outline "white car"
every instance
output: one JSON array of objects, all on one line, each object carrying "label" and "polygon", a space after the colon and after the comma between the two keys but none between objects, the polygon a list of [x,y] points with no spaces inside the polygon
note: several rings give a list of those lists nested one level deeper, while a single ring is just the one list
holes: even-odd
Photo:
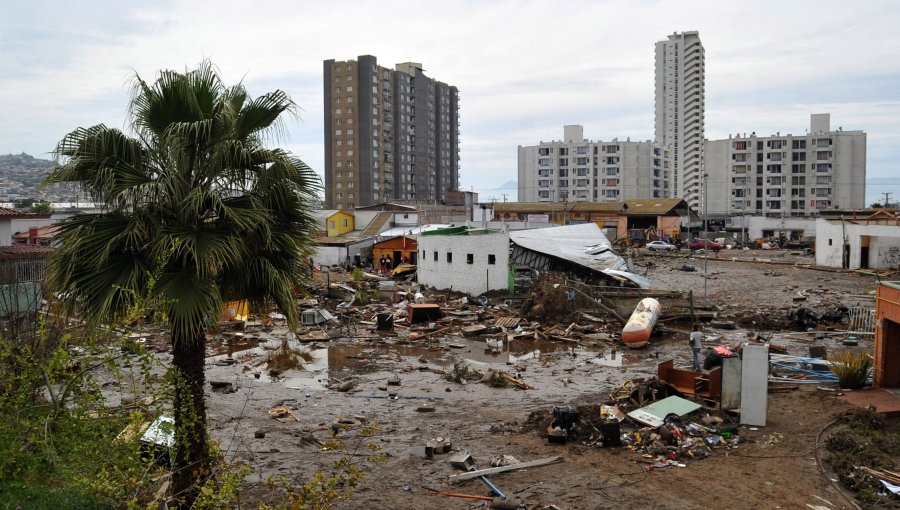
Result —
[{"label": "white car", "polygon": [[673,251],[677,248],[673,245],[662,241],[656,240],[658,241],[653,241],[647,244],[646,248],[653,251]]}]

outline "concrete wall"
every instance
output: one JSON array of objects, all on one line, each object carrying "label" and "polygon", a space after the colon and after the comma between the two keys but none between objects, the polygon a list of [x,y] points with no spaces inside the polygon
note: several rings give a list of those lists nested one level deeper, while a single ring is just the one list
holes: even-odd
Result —
[{"label": "concrete wall", "polygon": [[[759,216],[746,216],[748,239],[757,239],[763,237],[763,231],[773,230],[776,236],[783,232],[786,237],[788,231],[803,231],[803,239],[811,239],[817,236],[817,222],[815,218],[797,217],[774,218]],[[735,218],[734,224],[740,225],[743,218]]]},{"label": "concrete wall", "polygon": [[30,228],[48,226],[57,222],[50,218],[16,218],[7,220],[0,220],[0,246],[8,246],[12,244],[12,235],[18,232],[27,232]]},{"label": "concrete wall", "polygon": [[354,255],[359,254],[364,263],[366,257],[372,250],[374,239],[369,239],[343,246],[325,245],[321,245],[317,246],[312,258],[316,266],[327,265],[348,265],[353,263]]},{"label": "concrete wall", "polygon": [[[857,269],[864,266],[875,269],[897,268],[900,264],[900,225],[874,225],[856,224],[846,221],[843,226],[839,220],[831,221],[819,218],[816,223],[816,264],[821,266],[841,268],[843,259],[844,234],[849,248],[849,269]],[[868,261],[862,261],[863,247],[868,243]]]},{"label": "concrete wall", "polygon": [[[508,288],[509,252],[509,236],[505,232],[496,234],[443,236],[422,236],[418,238],[419,248],[418,283],[442,290],[450,290],[462,292],[472,295],[478,295],[490,290],[500,290]],[[495,255],[495,264],[489,264],[489,255]],[[472,254],[472,264],[467,263],[468,254]],[[452,254],[451,263],[447,259],[448,253]]]}]

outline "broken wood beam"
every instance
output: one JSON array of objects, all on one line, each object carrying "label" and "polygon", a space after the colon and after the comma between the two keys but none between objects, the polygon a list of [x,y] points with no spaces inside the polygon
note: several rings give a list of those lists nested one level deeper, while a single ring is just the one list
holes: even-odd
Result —
[{"label": "broken wood beam", "polygon": [[472,471],[457,475],[450,476],[449,483],[455,483],[483,476],[522,469],[533,467],[539,467],[556,463],[562,460],[560,456],[555,456],[521,463]]},{"label": "broken wood beam", "polygon": [[424,334],[411,333],[409,336],[409,340],[418,340],[431,337],[436,335],[443,334],[454,328],[451,325],[450,327],[446,327],[438,329],[434,331]]},{"label": "broken wood beam", "polygon": [[514,384],[522,389],[535,389],[535,387],[503,371],[499,371],[500,376],[504,379]]}]

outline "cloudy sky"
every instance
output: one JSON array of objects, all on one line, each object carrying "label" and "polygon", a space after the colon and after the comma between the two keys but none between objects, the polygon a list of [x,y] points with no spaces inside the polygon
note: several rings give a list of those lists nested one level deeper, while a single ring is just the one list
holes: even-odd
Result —
[{"label": "cloudy sky", "polygon": [[706,50],[706,138],[727,138],[729,133],[804,133],[811,113],[831,112],[832,128],[861,129],[868,133],[868,203],[880,198],[877,193],[890,190],[900,197],[900,1],[868,1],[600,1],[343,2],[186,0],[122,1],[83,0],[78,2],[32,0],[4,4],[0,25],[0,154],[25,152],[48,159],[57,141],[73,128],[101,123],[122,128],[133,73],[150,80],[162,67],[183,70],[206,58],[213,60],[228,84],[242,80],[253,95],[283,88],[302,108],[300,120],[292,124],[283,144],[321,173],[323,168],[322,60],[372,54],[385,66],[407,61],[423,62],[427,75],[459,87],[461,99],[461,186],[481,193],[481,199],[515,197],[516,147],[562,137],[563,124],[584,124],[586,138],[647,140],[653,136],[654,43],[674,31],[699,30]]}]

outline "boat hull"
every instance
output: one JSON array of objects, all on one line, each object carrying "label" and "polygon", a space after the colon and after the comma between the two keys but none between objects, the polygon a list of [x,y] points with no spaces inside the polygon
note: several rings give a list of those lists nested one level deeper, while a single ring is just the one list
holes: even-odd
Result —
[{"label": "boat hull", "polygon": [[651,298],[644,298],[637,306],[624,327],[621,334],[621,340],[626,347],[638,349],[648,344],[653,329],[660,315],[660,306],[658,300]]}]

